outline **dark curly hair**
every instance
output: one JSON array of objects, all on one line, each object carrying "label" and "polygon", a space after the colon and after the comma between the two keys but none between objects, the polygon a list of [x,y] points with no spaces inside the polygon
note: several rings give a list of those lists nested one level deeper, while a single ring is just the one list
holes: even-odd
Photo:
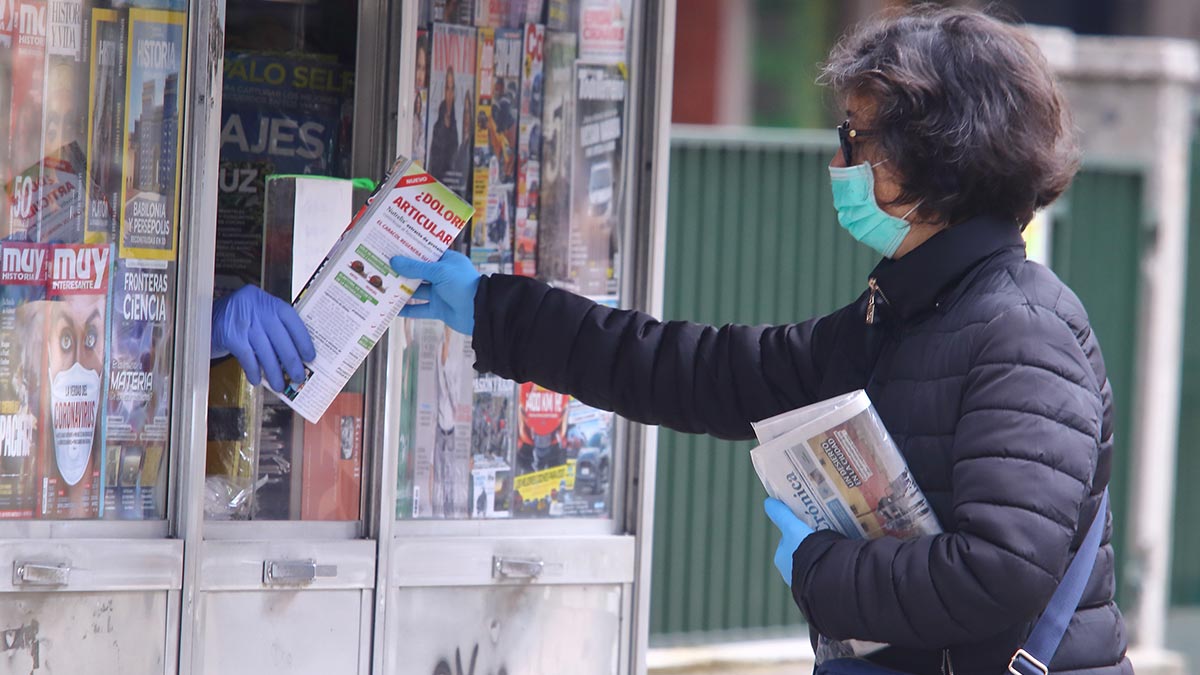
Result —
[{"label": "dark curly hair", "polygon": [[895,204],[920,203],[916,214],[921,219],[953,225],[979,214],[1001,216],[1023,226],[1036,210],[1051,203],[1067,188],[1079,166],[1079,150],[1065,99],[1038,47],[1019,28],[981,11],[921,5],[884,14],[848,34],[833,49],[820,77],[842,101],[852,95],[864,96],[875,106],[869,139],[898,175],[901,191]]}]

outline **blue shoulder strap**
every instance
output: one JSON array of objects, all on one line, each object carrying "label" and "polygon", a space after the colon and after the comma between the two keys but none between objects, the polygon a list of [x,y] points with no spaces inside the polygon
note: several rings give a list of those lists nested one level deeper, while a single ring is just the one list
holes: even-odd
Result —
[{"label": "blue shoulder strap", "polygon": [[1008,671],[1013,675],[1048,675],[1050,663],[1061,642],[1070,621],[1079,605],[1095,564],[1107,518],[1108,506],[1108,493],[1107,488],[1103,494],[1101,503],[1085,537],[1043,613],[1032,630],[1023,648],[1017,650],[1010,661]]}]

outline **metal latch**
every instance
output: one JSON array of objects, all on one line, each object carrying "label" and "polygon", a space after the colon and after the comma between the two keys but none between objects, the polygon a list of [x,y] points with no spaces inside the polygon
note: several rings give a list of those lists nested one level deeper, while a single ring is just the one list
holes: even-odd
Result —
[{"label": "metal latch", "polygon": [[286,585],[309,584],[319,577],[336,577],[338,573],[337,565],[318,565],[315,560],[286,560],[264,561],[263,584]]},{"label": "metal latch", "polygon": [[65,563],[40,563],[25,561],[15,561],[13,571],[13,584],[23,586],[34,586],[47,587],[68,585],[71,567]]},{"label": "metal latch", "polygon": [[514,559],[499,557],[493,557],[493,578],[508,578],[537,579],[543,572],[546,566],[543,561],[535,559]]}]

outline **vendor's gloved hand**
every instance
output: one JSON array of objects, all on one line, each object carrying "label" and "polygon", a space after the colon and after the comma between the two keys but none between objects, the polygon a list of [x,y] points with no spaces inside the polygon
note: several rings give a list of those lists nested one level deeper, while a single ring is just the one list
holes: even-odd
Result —
[{"label": "vendor's gloved hand", "polygon": [[770,519],[781,532],[782,537],[774,556],[774,563],[786,583],[790,588],[792,582],[793,555],[805,538],[815,532],[806,523],[796,516],[792,512],[784,503],[776,499],[769,498],[764,501],[764,510]]},{"label": "vendor's gloved hand", "polygon": [[479,283],[480,275],[467,257],[457,251],[447,251],[439,262],[429,263],[401,256],[392,257],[391,262],[392,269],[401,277],[428,281],[418,288],[411,302],[400,311],[400,316],[408,318],[441,320],[454,330],[469,336],[473,333],[475,296]]},{"label": "vendor's gloved hand", "polygon": [[305,378],[304,362],[313,360],[317,354],[305,324],[290,304],[267,293],[257,286],[247,285],[216,302],[213,311],[211,346],[212,359],[231,354],[238,360],[251,384],[257,385],[261,380],[260,372],[265,375],[271,387],[280,393],[285,387],[283,368],[294,382],[303,382]]}]

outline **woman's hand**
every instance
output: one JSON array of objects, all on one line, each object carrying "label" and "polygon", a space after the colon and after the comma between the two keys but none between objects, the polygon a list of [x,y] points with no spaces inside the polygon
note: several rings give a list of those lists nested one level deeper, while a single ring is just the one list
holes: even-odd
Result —
[{"label": "woman's hand", "polygon": [[422,279],[426,281],[417,290],[409,304],[400,310],[400,316],[408,318],[441,320],[457,332],[471,336],[474,328],[474,303],[480,277],[474,266],[466,256],[455,251],[447,251],[439,262],[429,263],[401,256],[391,258],[391,266],[399,276],[410,279]]},{"label": "woman's hand", "polygon": [[213,311],[211,342],[211,358],[218,358],[231,354],[238,360],[251,384],[258,385],[263,373],[274,390],[283,391],[286,386],[283,373],[284,369],[293,382],[303,382],[305,378],[304,362],[312,361],[316,355],[313,343],[305,325],[291,304],[267,293],[257,286],[247,285],[216,302]]},{"label": "woman's hand", "polygon": [[796,516],[792,512],[784,503],[776,499],[769,498],[764,501],[764,510],[770,519],[780,531],[782,536],[774,556],[774,563],[787,585],[791,586],[793,575],[793,555],[805,538],[815,531]]}]

